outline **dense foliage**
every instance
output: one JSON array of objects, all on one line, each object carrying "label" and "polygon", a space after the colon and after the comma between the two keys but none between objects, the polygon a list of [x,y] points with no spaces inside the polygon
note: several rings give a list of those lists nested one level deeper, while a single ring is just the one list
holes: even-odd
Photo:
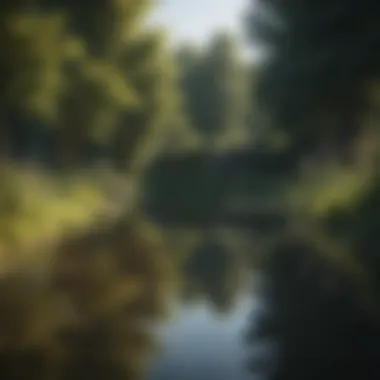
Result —
[{"label": "dense foliage", "polygon": [[379,377],[377,344],[379,340],[378,309],[380,300],[378,242],[374,232],[379,224],[378,145],[377,79],[380,65],[376,45],[380,39],[379,27],[380,11],[379,2],[333,1],[328,2],[263,0],[253,3],[247,25],[252,37],[264,46],[266,56],[258,77],[256,97],[263,113],[267,114],[273,126],[287,135],[291,147],[303,146],[298,155],[299,179],[292,183],[295,196],[290,204],[289,227],[275,243],[263,268],[265,274],[261,294],[265,307],[261,317],[252,322],[249,340],[255,344],[265,342],[272,346],[271,354],[259,354],[253,357],[252,373],[265,375],[269,379],[332,379],[365,376],[370,379]]},{"label": "dense foliage", "polygon": [[180,106],[176,97],[175,72],[163,33],[142,26],[150,8],[147,1],[101,1],[88,7],[64,1],[47,1],[23,2],[13,2],[1,11],[0,20],[2,35],[2,77],[7,80],[2,81],[1,90],[3,155],[15,158],[37,159],[69,168],[82,167],[87,163],[102,159],[110,160],[112,167],[128,169],[136,155],[136,149],[158,130],[173,129],[181,116]]}]

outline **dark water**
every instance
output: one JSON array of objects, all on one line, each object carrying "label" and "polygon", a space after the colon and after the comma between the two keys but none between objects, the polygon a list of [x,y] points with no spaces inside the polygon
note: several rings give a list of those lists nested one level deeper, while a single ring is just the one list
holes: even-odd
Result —
[{"label": "dark water", "polygon": [[155,359],[148,377],[149,380],[217,380],[245,380],[252,379],[247,372],[246,368],[247,348],[244,344],[244,333],[249,319],[255,307],[254,297],[248,292],[239,296],[233,309],[228,313],[220,315],[211,308],[207,301],[200,302],[191,306],[176,305],[173,319],[160,329],[158,334],[163,349]]}]

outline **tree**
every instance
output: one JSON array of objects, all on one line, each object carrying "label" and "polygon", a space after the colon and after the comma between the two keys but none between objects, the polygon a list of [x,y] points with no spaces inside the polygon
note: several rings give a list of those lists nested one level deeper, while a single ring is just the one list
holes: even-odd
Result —
[{"label": "tree", "polygon": [[209,147],[215,146],[218,139],[225,135],[231,134],[231,131],[238,131],[246,128],[247,124],[246,82],[245,78],[246,69],[239,55],[233,38],[227,34],[221,34],[215,36],[204,51],[198,52],[190,47],[184,47],[178,54],[178,59],[182,67],[182,87],[184,94],[185,106],[192,125],[205,139]]},{"label": "tree", "polygon": [[[267,358],[271,363],[255,359],[252,369],[255,375],[261,373],[272,379],[330,379],[359,376],[365,367],[369,378],[377,378],[379,374],[376,350],[380,337],[378,328],[379,280],[377,250],[378,242],[374,235],[379,218],[378,207],[378,173],[376,169],[379,146],[372,150],[368,167],[363,165],[359,153],[360,138],[370,132],[363,113],[372,107],[367,92],[368,83],[377,77],[380,64],[375,46],[380,37],[378,25],[380,10],[378,2],[370,2],[363,6],[355,1],[311,2],[264,0],[256,3],[248,22],[256,39],[264,43],[267,53],[258,83],[257,100],[277,129],[284,131],[288,135],[292,145],[305,148],[299,150],[295,162],[304,163],[306,152],[324,159],[308,170],[319,192],[305,190],[315,203],[323,191],[330,195],[328,205],[318,216],[303,204],[302,216],[294,217],[300,210],[294,204],[290,204],[289,224],[291,228],[268,255],[268,260],[263,266],[265,277],[261,296],[267,308],[252,328],[250,339],[254,344],[271,342],[274,349]],[[343,195],[351,192],[347,185],[335,198],[329,191],[335,187],[335,179],[346,173],[353,174],[356,181],[349,187],[356,189],[355,194],[342,202]],[[318,186],[321,171],[333,171],[322,188]],[[342,167],[341,158],[347,158],[347,152],[353,166]],[[301,181],[307,177],[305,171],[299,170]],[[364,172],[367,176],[354,176],[358,171]],[[294,189],[299,185],[291,181]]]},{"label": "tree", "polygon": [[[257,88],[258,100],[276,127],[287,131],[294,140],[299,140],[301,144],[308,142],[317,150],[332,144],[334,155],[347,156],[347,149],[362,127],[360,117],[367,101],[367,83],[378,74],[379,58],[373,47],[379,37],[380,32],[378,25],[379,4],[373,0],[364,7],[353,1],[348,2],[339,0],[327,3],[307,1],[303,2],[291,1],[262,0],[252,3],[251,11],[247,19],[247,28],[254,41],[260,43],[266,51],[266,65],[262,68]],[[351,28],[354,23],[358,28]]]},{"label": "tree", "polygon": [[2,154],[6,154],[9,136],[13,128],[17,128],[14,118],[19,114],[32,121],[29,125],[33,125],[34,133],[38,132],[38,126],[44,125],[53,126],[57,124],[61,96],[66,78],[62,69],[65,63],[75,60],[78,53],[77,41],[67,32],[67,26],[65,14],[61,12],[48,12],[30,11],[24,3],[16,2],[3,9],[0,14],[1,42],[1,72],[3,80],[0,89],[0,99],[2,119],[1,124],[3,150]]},{"label": "tree", "polygon": [[135,91],[120,70],[109,62],[86,58],[71,69],[71,86],[65,97],[61,111],[62,134],[60,138],[65,165],[74,166],[82,161],[83,157],[84,144],[86,140],[99,142],[106,145],[115,130],[115,125],[123,109],[138,107],[138,98]]},{"label": "tree", "polygon": [[69,16],[71,32],[77,36],[85,43],[86,49],[85,53],[80,61],[70,67],[70,78],[72,86],[66,94],[62,109],[62,132],[63,154],[68,153],[74,157],[64,159],[69,166],[73,166],[86,138],[107,144],[115,130],[115,126],[124,111],[138,106],[138,95],[133,87],[129,73],[123,71],[119,65],[121,54],[128,44],[128,40],[135,34],[141,20],[141,15],[146,9],[146,4],[142,2],[107,2],[101,1],[94,4],[89,8],[75,3],[59,1],[49,5],[64,10]]},{"label": "tree", "polygon": [[160,31],[146,29],[143,21],[151,7],[150,1],[102,1],[86,4],[56,0],[38,0],[29,2],[17,2],[2,11],[2,43],[3,63],[2,68],[5,79],[1,93],[4,117],[19,127],[13,136],[21,147],[26,137],[36,136],[36,131],[30,131],[45,124],[51,127],[56,127],[56,131],[43,134],[44,143],[54,145],[55,155],[60,165],[71,169],[81,165],[97,152],[114,160],[119,168],[128,169],[145,139],[150,140],[148,136],[152,131],[154,139],[167,129],[176,129],[182,122],[174,69],[165,40]]},{"label": "tree", "polygon": [[140,97],[141,101],[139,108],[131,111],[126,110],[120,118],[112,144],[116,166],[122,169],[131,168],[135,163],[136,149],[142,150],[139,154],[139,158],[145,159],[147,154],[149,155],[160,147],[160,140],[167,132],[181,128],[183,117],[177,85],[175,65],[168,50],[166,36],[158,31],[148,31],[137,36],[124,51],[120,63],[124,72],[130,74],[133,85]]}]

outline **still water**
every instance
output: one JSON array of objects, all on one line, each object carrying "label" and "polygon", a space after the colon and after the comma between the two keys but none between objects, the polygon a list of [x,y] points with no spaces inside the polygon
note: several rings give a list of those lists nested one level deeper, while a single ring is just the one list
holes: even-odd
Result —
[{"label": "still water", "polygon": [[[260,304],[254,291],[255,287],[258,283],[258,276],[252,276],[252,269],[247,260],[247,251],[252,252],[252,247],[248,247],[248,251],[226,243],[207,238],[193,248],[183,261],[181,277],[184,284],[201,296],[190,300],[179,295],[171,305],[170,319],[162,324],[156,333],[156,338],[159,343],[160,349],[154,356],[149,368],[146,379],[152,380],[252,380],[252,376],[247,369],[248,356],[250,351],[245,339],[247,329],[258,310]],[[233,241],[244,242],[243,236],[235,236]]]},{"label": "still water", "polygon": [[162,349],[160,353],[155,359],[148,377],[149,380],[214,380],[247,380],[253,377],[246,371],[247,348],[244,344],[244,334],[250,317],[255,307],[254,297],[248,293],[238,297],[234,309],[225,315],[220,315],[214,311],[206,301],[190,306],[177,306],[173,320],[165,326],[159,332]]},{"label": "still water", "polygon": [[[72,371],[76,374],[85,371],[86,375],[80,377],[93,379],[118,378],[156,380],[248,380],[253,378],[246,368],[250,349],[246,344],[247,330],[258,311],[259,304],[256,289],[258,277],[255,270],[254,257],[257,247],[257,240],[252,243],[245,234],[223,230],[180,234],[176,231],[164,235],[163,244],[155,244],[155,235],[147,226],[126,220],[113,227],[111,231],[75,243],[73,249],[66,248],[64,259],[59,264],[60,272],[66,272],[64,286],[72,288],[72,294],[91,311],[95,310],[95,316],[106,314],[106,319],[95,319],[94,327],[86,329],[83,345],[75,344],[71,349],[78,358]],[[127,374],[123,377],[107,376],[111,372]],[[87,366],[90,357],[93,365]],[[68,251],[76,253],[70,256]],[[78,250],[84,246],[86,250]]]}]

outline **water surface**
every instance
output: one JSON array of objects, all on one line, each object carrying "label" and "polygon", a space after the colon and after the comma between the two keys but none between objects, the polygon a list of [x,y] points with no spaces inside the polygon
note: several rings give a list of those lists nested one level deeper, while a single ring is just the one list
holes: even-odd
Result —
[{"label": "water surface", "polygon": [[248,293],[239,296],[234,307],[230,312],[223,315],[216,313],[206,300],[190,306],[177,305],[172,321],[167,323],[158,333],[162,351],[155,359],[148,378],[150,380],[234,380],[247,380],[251,378],[246,370],[247,349],[244,344],[244,333],[254,306],[253,296]]}]

